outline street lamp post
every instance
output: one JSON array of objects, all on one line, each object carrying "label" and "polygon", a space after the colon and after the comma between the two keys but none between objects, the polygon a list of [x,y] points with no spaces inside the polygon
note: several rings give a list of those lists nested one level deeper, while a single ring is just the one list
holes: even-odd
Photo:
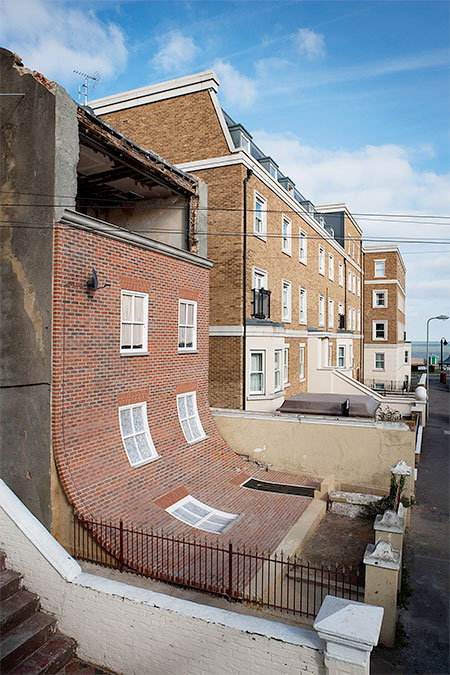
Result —
[{"label": "street lamp post", "polygon": [[448,344],[446,339],[443,337],[440,342],[440,355],[441,357],[440,362],[440,366],[441,372],[443,369],[443,347],[447,345]]},{"label": "street lamp post", "polygon": [[432,320],[447,320],[450,318],[446,315],[442,314],[434,317],[430,317],[427,321],[427,335],[426,358],[426,380],[427,402],[427,418],[428,420],[430,406],[429,399],[429,325]]}]

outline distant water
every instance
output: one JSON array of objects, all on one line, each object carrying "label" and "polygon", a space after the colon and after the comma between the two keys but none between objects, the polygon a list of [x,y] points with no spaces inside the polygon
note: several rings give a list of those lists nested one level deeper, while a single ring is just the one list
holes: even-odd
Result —
[{"label": "distant water", "polygon": [[[412,358],[426,358],[426,341],[424,342],[412,342]],[[429,341],[429,354],[436,354],[440,360],[440,342],[433,342]],[[444,360],[450,355],[450,340],[448,340],[449,344],[443,346],[443,356]]]}]

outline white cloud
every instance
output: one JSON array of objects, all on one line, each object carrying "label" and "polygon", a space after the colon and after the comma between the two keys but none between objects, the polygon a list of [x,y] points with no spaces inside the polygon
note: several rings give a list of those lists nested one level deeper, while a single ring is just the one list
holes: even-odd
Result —
[{"label": "white cloud", "polygon": [[256,100],[258,89],[256,81],[242,74],[234,68],[228,63],[219,60],[214,63],[213,68],[221,80],[220,93],[226,105],[234,106],[239,109],[250,107]]},{"label": "white cloud", "polygon": [[179,30],[171,30],[159,38],[158,41],[160,48],[151,61],[155,67],[160,68],[165,72],[169,72],[177,70],[181,67],[190,65],[200,50],[191,37],[186,36]]},{"label": "white cloud", "polygon": [[0,40],[9,49],[19,54],[27,67],[41,72],[48,78],[57,80],[66,86],[79,77],[73,74],[74,69],[89,73],[99,72],[102,79],[109,79],[123,70],[127,60],[127,49],[124,36],[118,24],[102,22],[91,9],[87,11],[43,0],[24,0],[20,3],[12,2],[0,3]]},{"label": "white cloud", "polygon": [[298,52],[308,60],[310,61],[323,58],[326,52],[324,36],[307,28],[300,28],[293,37],[294,44]]}]

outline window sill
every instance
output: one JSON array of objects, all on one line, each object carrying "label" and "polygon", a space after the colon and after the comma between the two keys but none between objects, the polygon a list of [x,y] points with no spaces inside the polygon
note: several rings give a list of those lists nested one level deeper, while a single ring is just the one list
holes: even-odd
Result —
[{"label": "window sill", "polygon": [[325,272],[324,271],[320,271],[319,269],[319,275],[324,276],[325,276]]},{"label": "window sill", "polygon": [[262,234],[260,233],[254,232],[254,236],[259,239],[265,242],[267,241],[267,236],[266,234]]},{"label": "window sill", "polygon": [[205,435],[201,437],[191,441],[189,441],[186,439],[187,444],[189,445],[193,445],[208,438],[208,437],[209,436]]},{"label": "window sill", "polygon": [[199,350],[197,349],[178,349],[178,354],[195,354],[199,353]]},{"label": "window sill", "polygon": [[307,264],[307,260],[305,260],[299,259],[299,262],[304,265],[306,266]]},{"label": "window sill", "polygon": [[263,394],[250,394],[246,397],[248,401],[257,400],[271,400],[279,398],[285,395],[287,393],[283,390],[281,390],[269,395]]},{"label": "window sill", "polygon": [[291,257],[292,257],[292,252],[287,250],[282,249],[282,253],[287,255]]},{"label": "window sill", "polygon": [[284,389],[286,389],[286,388],[291,386],[292,385],[288,382],[284,383]]},{"label": "window sill", "polygon": [[299,381],[301,383],[305,382],[306,380],[306,378],[300,378]]},{"label": "window sill", "polygon": [[121,350],[120,355],[121,357],[140,356],[144,356],[149,355],[149,352],[147,351],[143,352],[133,351],[135,352],[131,351],[130,352],[126,351],[122,352]]},{"label": "window sill", "polygon": [[130,463],[131,468],[139,468],[149,464],[161,458],[161,457],[162,456],[158,455],[157,456],[150,458],[138,463],[132,464]]}]

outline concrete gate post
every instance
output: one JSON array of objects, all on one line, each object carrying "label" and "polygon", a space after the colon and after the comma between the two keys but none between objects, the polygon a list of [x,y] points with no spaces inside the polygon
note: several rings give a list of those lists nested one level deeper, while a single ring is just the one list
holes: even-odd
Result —
[{"label": "concrete gate post", "polygon": [[365,573],[365,593],[364,598],[365,602],[384,608],[384,613],[380,637],[380,642],[386,646],[390,647],[394,646],[397,612],[397,594],[399,587],[399,573],[401,565],[401,552],[392,548],[389,542],[380,539],[377,544],[368,544],[364,555]]},{"label": "concrete gate post", "polygon": [[383,608],[332,596],[326,596],[314,623],[314,627],[326,644],[326,649],[324,654],[326,675],[369,675],[370,669],[370,654],[373,648],[378,642],[383,614]]},{"label": "concrete gate post", "polygon": [[[405,460],[399,460],[396,465],[391,467],[391,474],[399,480],[403,475],[405,478],[404,494],[409,498],[413,497],[414,492],[414,488],[412,467],[407,464]],[[409,527],[410,521],[410,509],[407,509],[406,520],[406,526]]]}]

